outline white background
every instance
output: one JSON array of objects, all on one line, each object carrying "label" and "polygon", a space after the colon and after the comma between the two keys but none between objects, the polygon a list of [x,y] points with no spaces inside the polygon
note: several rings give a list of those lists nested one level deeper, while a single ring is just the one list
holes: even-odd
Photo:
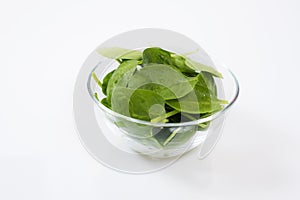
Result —
[{"label": "white background", "polygon": [[[155,0],[147,1],[76,1],[0,0],[0,175],[0,200],[28,199],[32,200],[65,199],[131,199],[203,199],[207,200],[216,199],[265,199],[300,199],[300,133],[299,129],[300,43],[300,2],[296,0],[259,0],[241,1],[237,0],[181,1],[176,0],[170,1]],[[119,173],[109,169],[96,162],[83,148],[75,131],[72,113],[72,93],[77,74],[82,64],[95,47],[112,36],[131,29],[147,27],[166,28],[182,33],[198,42],[201,46],[232,69],[240,81],[241,93],[239,100],[227,119],[222,138],[213,153],[205,160],[199,161],[193,156],[186,156],[172,166],[162,171],[146,175],[131,175]]]}]

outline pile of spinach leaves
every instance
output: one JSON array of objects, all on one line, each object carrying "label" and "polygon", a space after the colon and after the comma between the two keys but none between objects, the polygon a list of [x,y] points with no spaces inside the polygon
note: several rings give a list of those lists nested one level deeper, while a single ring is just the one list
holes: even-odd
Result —
[{"label": "pile of spinach leaves", "polygon": [[[94,94],[96,99],[108,108],[116,112],[129,117],[154,123],[177,123],[196,120],[202,117],[206,117],[221,110],[228,101],[218,99],[215,78],[222,78],[222,74],[212,67],[196,62],[187,57],[156,47],[147,48],[142,51],[125,49],[116,47],[110,48],[101,48],[96,51],[107,58],[113,59],[119,63],[118,67],[106,75],[101,82],[93,71],[92,76],[98,85],[102,88],[102,92],[106,97],[100,100],[97,93]],[[150,146],[154,148],[170,148],[177,147],[185,143],[199,130],[205,130],[209,126],[209,122],[203,123],[196,126],[180,127],[171,127],[159,128],[122,120],[114,123],[126,132],[130,133],[132,138],[144,145]]]}]

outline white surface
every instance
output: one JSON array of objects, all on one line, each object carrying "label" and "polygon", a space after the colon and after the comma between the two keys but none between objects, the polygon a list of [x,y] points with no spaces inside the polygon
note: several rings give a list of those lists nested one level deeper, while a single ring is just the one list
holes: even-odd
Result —
[{"label": "white surface", "polygon": [[[0,199],[73,199],[202,199],[300,199],[300,161],[299,100],[299,82],[300,64],[299,58],[300,34],[300,2],[296,0],[260,1],[171,1],[112,1],[19,1],[0,1],[0,135]],[[227,119],[222,138],[213,153],[204,161],[197,161],[195,157],[185,157],[169,168],[153,174],[143,175],[127,175],[110,170],[97,163],[82,147],[75,132],[72,115],[72,98],[73,86],[78,72],[85,59],[96,46],[111,36],[130,29],[152,27],[173,29],[186,35],[197,41],[209,52],[221,60],[233,70],[239,79],[241,87],[241,95],[237,104]]]}]

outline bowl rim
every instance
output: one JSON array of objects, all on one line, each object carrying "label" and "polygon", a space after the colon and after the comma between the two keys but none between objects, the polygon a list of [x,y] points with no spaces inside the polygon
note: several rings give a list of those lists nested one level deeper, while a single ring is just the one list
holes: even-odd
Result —
[{"label": "bowl rim", "polygon": [[230,100],[227,105],[225,105],[223,109],[207,117],[201,118],[196,120],[184,122],[174,123],[153,123],[149,121],[140,120],[138,119],[126,116],[109,109],[96,99],[92,90],[91,86],[92,74],[95,71],[96,67],[97,69],[102,62],[101,60],[92,70],[89,74],[87,82],[87,86],[88,92],[90,96],[98,107],[105,112],[113,116],[132,122],[148,126],[157,127],[173,127],[190,126],[194,126],[203,123],[211,121],[219,117],[229,111],[230,109],[236,101],[238,97],[240,92],[240,88],[239,83],[236,77],[232,71],[226,67],[222,66],[222,68],[228,72],[233,80],[234,84],[234,89],[235,89],[233,97]]}]

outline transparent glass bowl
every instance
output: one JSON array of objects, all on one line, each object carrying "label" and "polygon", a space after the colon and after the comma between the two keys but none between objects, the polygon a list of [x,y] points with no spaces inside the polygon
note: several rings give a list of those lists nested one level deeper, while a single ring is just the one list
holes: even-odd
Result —
[{"label": "transparent glass bowl", "polygon": [[[239,86],[236,78],[231,71],[212,60],[204,50],[193,41],[186,37],[178,33],[172,31],[159,29],[140,29],[121,34],[108,40],[98,47],[120,47],[130,49],[142,49],[151,46],[155,46],[163,48],[176,53],[182,54],[194,52],[188,56],[194,60],[214,67],[223,75],[223,79],[215,79],[218,93],[218,98],[227,100],[228,102],[221,111],[207,117],[192,121],[177,123],[153,123],[136,119],[122,115],[111,110],[100,103],[93,95],[97,92],[101,100],[104,96],[100,88],[92,78],[91,73],[95,72],[101,81],[107,73],[118,67],[117,62],[99,55],[99,62],[90,73],[87,84],[89,93],[95,104],[95,111],[98,123],[100,126],[105,126],[106,130],[105,135],[112,144],[125,151],[129,149],[133,152],[152,157],[153,158],[165,158],[179,156],[192,149],[200,145],[202,147],[199,153],[199,158],[204,158],[212,149],[216,143],[221,133],[225,115],[237,99],[239,92]],[[117,142],[116,138],[120,139],[125,146]],[[207,127],[199,126],[199,124],[207,124]],[[113,135],[117,137],[110,137]]]}]

